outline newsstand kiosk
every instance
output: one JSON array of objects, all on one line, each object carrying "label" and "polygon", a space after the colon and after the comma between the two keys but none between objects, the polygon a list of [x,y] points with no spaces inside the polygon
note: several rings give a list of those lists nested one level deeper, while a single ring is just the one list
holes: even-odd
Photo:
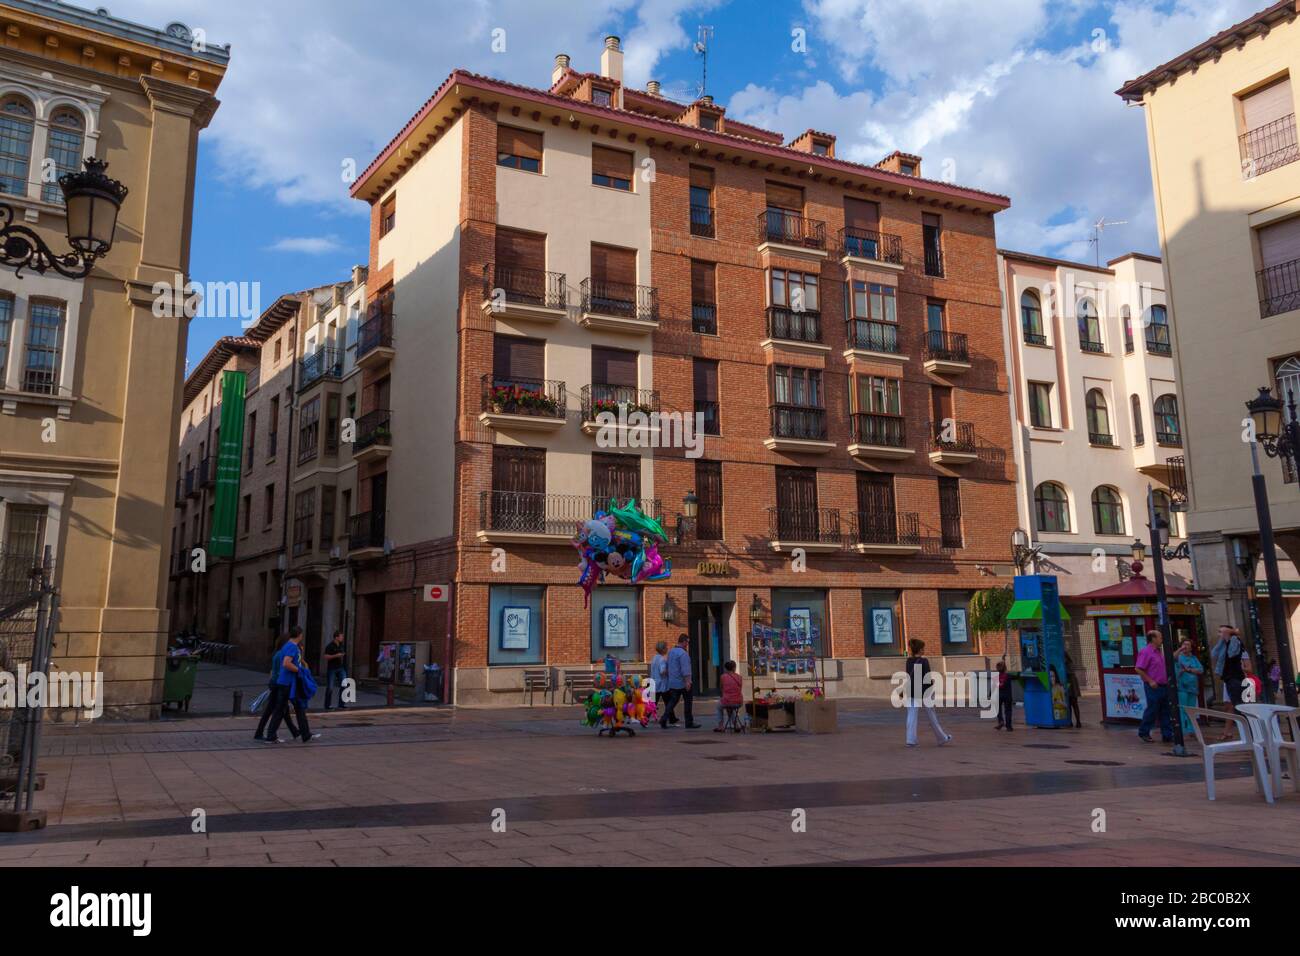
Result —
[{"label": "newsstand kiosk", "polygon": [[1014,583],[1015,603],[1007,617],[1008,623],[1019,629],[1022,669],[1019,676],[1023,683],[1026,725],[1039,728],[1067,727],[1071,725],[1066,677],[1063,621],[1070,618],[1060,602],[1057,578],[1051,575],[1016,576]]}]

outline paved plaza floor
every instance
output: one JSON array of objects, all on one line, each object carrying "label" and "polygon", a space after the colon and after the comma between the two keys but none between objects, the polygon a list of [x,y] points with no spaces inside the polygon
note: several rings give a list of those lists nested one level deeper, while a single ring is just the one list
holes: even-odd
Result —
[{"label": "paved plaza floor", "polygon": [[1300,865],[1300,796],[1290,784],[1273,807],[1257,795],[1244,762],[1220,761],[1217,802],[1207,802],[1199,753],[1183,760],[1167,755],[1168,747],[1139,742],[1133,729],[1099,725],[1098,701],[1084,700],[1084,729],[998,731],[975,711],[941,711],[953,744],[939,748],[924,728],[919,748],[904,747],[901,713],[884,702],[841,702],[838,734],[714,734],[711,703],[696,709],[707,729],[648,730],[611,740],[580,726],[578,708],[354,710],[312,716],[323,738],[314,744],[256,744],[253,717],[182,717],[159,723],[52,726],[45,734],[40,769],[47,781],[38,801],[50,817],[43,832],[0,836],[0,865],[276,865],[583,866],[626,863],[648,866],[788,865],[1193,865]]}]

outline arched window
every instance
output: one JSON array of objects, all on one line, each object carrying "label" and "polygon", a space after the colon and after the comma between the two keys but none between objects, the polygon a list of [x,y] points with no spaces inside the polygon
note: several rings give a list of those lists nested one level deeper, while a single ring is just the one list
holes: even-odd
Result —
[{"label": "arched window", "polygon": [[1168,494],[1162,491],[1156,490],[1153,494],[1154,511],[1157,519],[1162,519],[1168,524],[1170,537],[1182,537],[1178,524],[1178,514],[1172,510],[1172,501]]},{"label": "arched window", "polygon": [[1137,394],[1133,394],[1131,400],[1134,441],[1135,446],[1142,446],[1145,442],[1144,429],[1141,400]]},{"label": "arched window", "polygon": [[61,302],[41,301],[31,301],[29,313],[23,386],[24,391],[41,394],[57,394],[59,389],[65,315],[65,307]]},{"label": "arched window", "polygon": [[43,189],[43,199],[48,202],[63,203],[63,195],[57,181],[63,174],[76,171],[81,168],[84,145],[85,122],[80,112],[68,107],[61,107],[54,112],[50,120],[46,155],[54,164],[53,175],[55,180],[45,182]]},{"label": "arched window", "polygon": [[1121,308],[1121,318],[1124,334],[1125,350],[1126,354],[1132,354],[1134,351],[1134,345],[1131,309],[1126,305]]},{"label": "arched window", "polygon": [[1115,489],[1107,486],[1100,486],[1092,493],[1092,507],[1095,534],[1122,535],[1126,534],[1121,496]]},{"label": "arched window", "polygon": [[34,112],[30,103],[21,97],[9,96],[0,102],[0,193],[25,196],[30,175],[31,156],[34,120]]},{"label": "arched window", "polygon": [[1041,301],[1036,290],[1026,290],[1021,296],[1022,329],[1025,344],[1046,345],[1046,337],[1044,331],[1042,316]]},{"label": "arched window", "polygon": [[1156,399],[1154,406],[1154,413],[1156,422],[1157,442],[1162,445],[1182,447],[1181,431],[1178,407],[1176,397],[1172,395],[1163,395]]},{"label": "arched window", "polygon": [[14,300],[10,295],[0,296],[0,390],[5,387],[7,365],[11,335]]},{"label": "arched window", "polygon": [[1084,297],[1078,302],[1077,309],[1080,347],[1084,352],[1100,353],[1104,351],[1099,318],[1096,306],[1091,297]]},{"label": "arched window", "polygon": [[1042,532],[1070,532],[1068,497],[1063,487],[1055,482],[1045,482],[1035,489],[1035,502],[1038,530]]},{"label": "arched window", "polygon": [[1167,312],[1165,305],[1153,305],[1148,312],[1148,320],[1146,324],[1146,346],[1149,353],[1160,355],[1171,355],[1172,351]]},{"label": "arched window", "polygon": [[1090,443],[1094,445],[1110,446],[1115,444],[1109,418],[1108,406],[1101,390],[1095,388],[1088,391],[1086,398],[1086,410],[1089,433]]},{"label": "arched window", "polygon": [[1276,372],[1277,390],[1278,398],[1283,402],[1285,419],[1289,421],[1289,405],[1293,398],[1300,410],[1300,358],[1294,356],[1287,359],[1278,366]]}]

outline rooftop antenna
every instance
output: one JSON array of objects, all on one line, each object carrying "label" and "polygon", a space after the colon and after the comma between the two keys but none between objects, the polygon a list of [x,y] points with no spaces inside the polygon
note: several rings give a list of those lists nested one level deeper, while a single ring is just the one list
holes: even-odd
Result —
[{"label": "rooftop antenna", "polygon": [[1095,263],[1098,268],[1100,267],[1100,247],[1102,235],[1106,227],[1110,226],[1128,224],[1128,221],[1122,221],[1108,220],[1103,217],[1094,224],[1094,235],[1088,242],[1095,247]]},{"label": "rooftop antenna", "polygon": [[693,47],[694,52],[702,58],[702,77],[697,96],[701,98],[706,94],[707,86],[707,67],[708,45],[713,35],[715,29],[711,26],[701,25],[697,27],[697,40]]}]

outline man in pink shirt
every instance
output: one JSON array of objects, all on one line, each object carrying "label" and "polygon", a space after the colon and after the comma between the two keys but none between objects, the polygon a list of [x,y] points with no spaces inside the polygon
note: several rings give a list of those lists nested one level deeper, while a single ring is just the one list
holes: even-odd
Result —
[{"label": "man in pink shirt", "polygon": [[1147,644],[1138,654],[1135,665],[1135,669],[1146,685],[1146,708],[1138,732],[1139,738],[1146,742],[1153,742],[1150,733],[1158,717],[1160,721],[1163,742],[1170,743],[1174,740],[1168,697],[1166,662],[1162,646],[1163,636],[1160,631],[1154,630],[1147,633]]}]

